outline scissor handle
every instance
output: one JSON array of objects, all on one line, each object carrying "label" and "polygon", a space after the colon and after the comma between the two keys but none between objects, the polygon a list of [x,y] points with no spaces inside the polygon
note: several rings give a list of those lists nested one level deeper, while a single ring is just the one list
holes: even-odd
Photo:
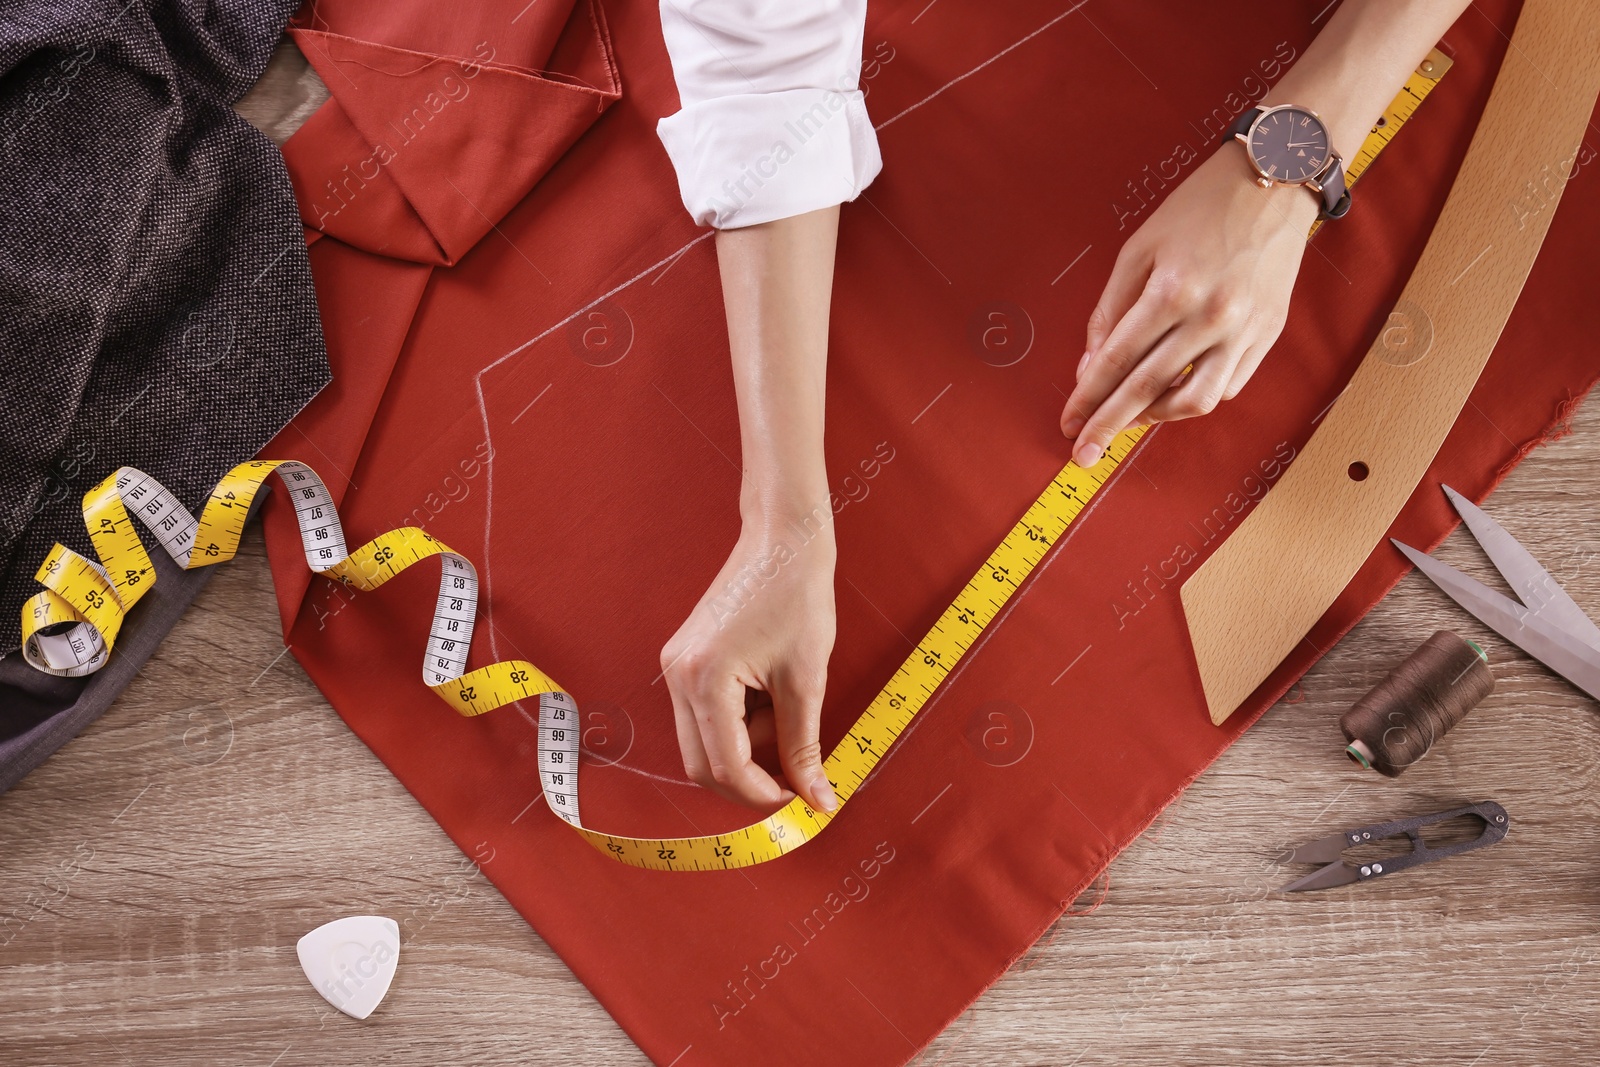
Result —
[{"label": "scissor handle", "polygon": [[[1509,815],[1502,806],[1492,801],[1486,801],[1446,811],[1373,825],[1345,832],[1347,847],[1383,840],[1404,834],[1411,839],[1413,850],[1409,853],[1355,866],[1358,878],[1368,880],[1435,860],[1449,857],[1496,843],[1503,839],[1509,826]],[[1426,845],[1419,832],[1422,827],[1473,814],[1483,820],[1485,828],[1477,838],[1434,848]]]}]

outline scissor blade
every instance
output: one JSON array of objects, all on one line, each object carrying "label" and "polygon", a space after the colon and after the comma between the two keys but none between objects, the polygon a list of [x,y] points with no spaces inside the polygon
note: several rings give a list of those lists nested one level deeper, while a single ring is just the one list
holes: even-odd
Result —
[{"label": "scissor blade", "polygon": [[1286,857],[1284,862],[1309,863],[1326,863],[1340,859],[1342,852],[1351,845],[1344,833],[1336,833],[1331,835],[1311,841],[1296,848]]},{"label": "scissor blade", "polygon": [[1280,892],[1294,892],[1330,888],[1358,881],[1357,870],[1337,860],[1281,888]]},{"label": "scissor blade", "polygon": [[1566,592],[1525,547],[1475,504],[1446,484],[1443,489],[1458,513],[1485,553],[1530,610],[1540,618],[1570,632],[1590,646],[1600,649],[1600,628]]},{"label": "scissor blade", "polygon": [[1471,614],[1591,696],[1600,699],[1600,651],[1587,645],[1571,634],[1537,617],[1530,610],[1430,556],[1391,538],[1391,542],[1443,591]]}]

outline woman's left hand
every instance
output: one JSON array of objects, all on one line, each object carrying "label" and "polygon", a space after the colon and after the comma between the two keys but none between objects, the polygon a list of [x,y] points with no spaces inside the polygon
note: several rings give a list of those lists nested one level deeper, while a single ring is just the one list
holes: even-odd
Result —
[{"label": "woman's left hand", "polygon": [[1253,181],[1254,172],[1238,146],[1224,144],[1183,181],[1126,241],[1087,327],[1087,348],[1079,363],[1076,384],[1061,417],[1062,432],[1074,442],[1073,459],[1084,467],[1097,462],[1113,437],[1126,427],[1201,415],[1237,395],[1281,332],[1309,230],[1320,209],[1317,197],[1308,188],[1275,185],[1265,190]]}]

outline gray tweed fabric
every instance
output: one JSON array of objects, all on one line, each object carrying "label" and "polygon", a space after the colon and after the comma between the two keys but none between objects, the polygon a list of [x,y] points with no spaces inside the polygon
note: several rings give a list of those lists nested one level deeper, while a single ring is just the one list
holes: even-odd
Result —
[{"label": "gray tweed fabric", "polygon": [[[3,0],[0,4],[0,655],[19,662],[20,606],[38,588],[32,576],[53,541],[93,556],[79,509],[83,492],[122,464],[154,474],[196,512],[213,484],[231,465],[252,457],[330,378],[303,235],[288,175],[278,149],[229,106],[257,81],[296,3],[292,0]],[[25,692],[0,677],[0,742],[39,727],[41,689]],[[51,702],[64,707],[87,681],[47,685]]]}]

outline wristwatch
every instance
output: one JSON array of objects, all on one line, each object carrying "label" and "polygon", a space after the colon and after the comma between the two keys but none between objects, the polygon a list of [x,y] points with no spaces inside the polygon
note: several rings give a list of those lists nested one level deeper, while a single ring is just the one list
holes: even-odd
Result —
[{"label": "wristwatch", "polygon": [[1339,218],[1349,211],[1350,201],[1341,156],[1332,148],[1327,128],[1315,111],[1297,105],[1286,104],[1269,107],[1252,107],[1241,114],[1226,132],[1225,139],[1235,139],[1241,143],[1261,185],[1266,188],[1275,183],[1306,185],[1318,195],[1322,204],[1318,219]]}]

